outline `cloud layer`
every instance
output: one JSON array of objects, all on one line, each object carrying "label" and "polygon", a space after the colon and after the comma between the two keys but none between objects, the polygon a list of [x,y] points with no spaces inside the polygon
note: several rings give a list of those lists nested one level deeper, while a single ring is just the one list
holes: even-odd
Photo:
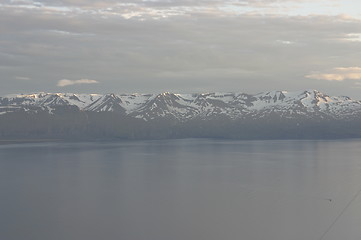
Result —
[{"label": "cloud layer", "polygon": [[[342,66],[348,67],[359,66],[361,57],[361,42],[359,38],[361,31],[360,13],[356,13],[360,3],[350,1],[326,0],[303,1],[289,0],[277,1],[263,0],[247,1],[243,0],[209,1],[172,0],[146,1],[51,0],[5,0],[0,2],[0,68],[1,84],[0,95],[12,92],[58,91],[59,78],[70,82],[61,83],[78,92],[150,92],[169,91],[178,92],[231,91],[256,92],[273,89],[283,89],[296,90],[313,88],[328,92],[354,96],[358,94],[349,81],[320,81],[326,77],[319,74],[345,74],[333,69]],[[102,79],[101,84],[80,84],[68,79],[82,79],[84,75],[91,79]],[[13,76],[26,76],[30,81],[16,81]],[[323,68],[333,70],[323,72]]]}]

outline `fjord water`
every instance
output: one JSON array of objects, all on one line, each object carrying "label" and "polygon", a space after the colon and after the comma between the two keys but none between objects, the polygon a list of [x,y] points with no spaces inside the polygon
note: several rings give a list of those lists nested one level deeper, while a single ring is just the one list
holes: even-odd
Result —
[{"label": "fjord water", "polygon": [[89,143],[45,143],[0,145],[0,239],[17,240],[83,240],[114,239],[131,240],[234,240],[318,240],[361,239],[361,196],[357,194],[361,188],[361,140],[309,141],[242,141],[184,139],[186,140]]}]

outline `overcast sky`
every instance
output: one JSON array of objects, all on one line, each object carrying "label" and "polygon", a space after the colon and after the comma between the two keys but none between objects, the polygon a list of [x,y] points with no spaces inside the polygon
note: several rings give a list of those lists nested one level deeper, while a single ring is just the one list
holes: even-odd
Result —
[{"label": "overcast sky", "polygon": [[331,95],[347,95],[361,100],[361,1],[349,0],[215,0],[137,0],[133,1],[99,0],[0,0],[0,94],[37,92],[122,93],[140,92],[153,93],[168,91],[177,93],[222,91],[255,93],[271,90],[293,90],[316,89]]}]

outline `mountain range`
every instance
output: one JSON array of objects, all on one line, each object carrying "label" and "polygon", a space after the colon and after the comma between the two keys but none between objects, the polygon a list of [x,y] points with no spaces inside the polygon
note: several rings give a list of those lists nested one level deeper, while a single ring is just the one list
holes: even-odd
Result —
[{"label": "mountain range", "polygon": [[340,138],[361,137],[361,101],[344,96],[339,97],[327,95],[316,90],[292,91],[273,91],[256,94],[236,93],[217,93],[177,94],[168,92],[157,94],[94,94],[48,93],[17,94],[0,97],[0,139],[48,138],[65,139],[96,139],[100,138],[135,139],[155,139],[201,137],[245,139],[279,139]]}]

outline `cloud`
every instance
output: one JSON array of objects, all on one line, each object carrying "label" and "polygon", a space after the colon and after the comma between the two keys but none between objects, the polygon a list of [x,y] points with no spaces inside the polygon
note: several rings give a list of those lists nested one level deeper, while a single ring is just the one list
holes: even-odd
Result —
[{"label": "cloud", "polygon": [[348,79],[349,80],[361,80],[361,67],[338,67],[340,68],[335,68],[330,71],[326,73],[320,73],[322,72],[315,73],[308,75],[305,76],[306,78],[322,80],[333,81],[343,81]]},{"label": "cloud", "polygon": [[95,80],[85,79],[73,80],[63,79],[58,81],[57,86],[62,87],[73,85],[84,84],[90,84],[99,83],[99,82]]},{"label": "cloud", "polygon": [[14,78],[18,80],[31,80],[31,78],[22,76],[15,76]]},{"label": "cloud", "polygon": [[345,40],[356,42],[361,42],[361,33],[349,33],[348,35],[347,33]]},{"label": "cloud", "polygon": [[200,13],[204,14],[221,16],[234,14],[235,15],[246,13],[268,14],[273,15],[277,14],[294,16],[319,14],[324,15],[337,15],[342,14],[352,6],[351,8],[358,9],[361,5],[354,1],[346,0],[341,4],[337,4],[338,0],[235,0],[148,0],[126,0],[122,1],[110,0],[36,0],[3,0],[4,3],[0,4],[0,8],[6,9],[8,11],[31,11],[39,13],[67,15],[82,15],[87,14],[96,16],[107,17],[121,16],[126,19],[133,18],[143,20],[147,18],[160,19],[183,15],[187,15]]},{"label": "cloud", "polygon": [[[339,73],[331,71],[334,66],[359,66],[361,55],[361,42],[355,41],[361,28],[361,21],[356,19],[347,19],[343,16],[311,15],[289,16],[291,15],[263,14],[263,12],[274,13],[272,4],[289,7],[285,0],[219,1],[165,0],[153,1],[137,0],[131,1],[99,0],[20,0],[16,1],[0,0],[0,61],[1,83],[0,94],[6,94],[10,92],[59,91],[60,86],[78,86],[77,91],[86,92],[113,92],[152,92],[167,91],[171,89],[176,92],[192,92],[195,85],[198,91],[233,91],[256,92],[273,89],[283,89],[296,90],[313,88],[328,92],[333,89],[337,93],[348,95],[350,87],[355,81],[336,82],[316,81],[309,78],[304,79],[304,74]],[[70,85],[84,76],[84,72],[93,79],[102,79],[102,84]],[[29,8],[25,7],[26,2],[41,2],[44,6]],[[14,80],[14,76],[31,76],[33,81]],[[57,81],[64,78],[72,80],[59,83],[57,88]],[[317,70],[330,69],[330,71],[311,72]],[[313,12],[321,8],[308,8]]]}]

